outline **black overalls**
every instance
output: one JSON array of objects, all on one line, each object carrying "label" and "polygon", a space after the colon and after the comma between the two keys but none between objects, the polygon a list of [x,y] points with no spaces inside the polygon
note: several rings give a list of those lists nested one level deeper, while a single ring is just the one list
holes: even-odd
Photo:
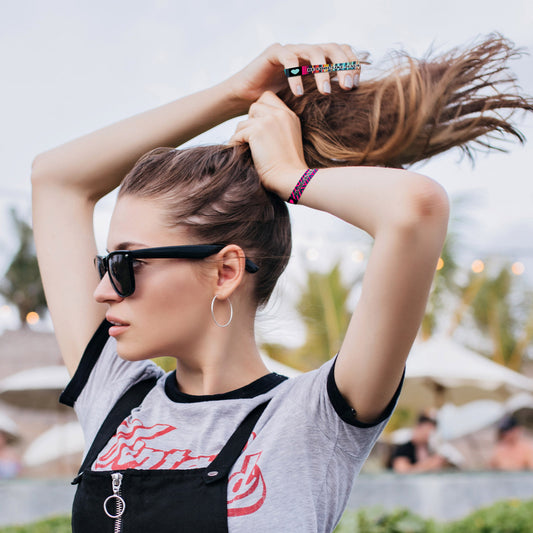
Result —
[{"label": "black overalls", "polygon": [[72,525],[73,533],[162,533],[166,532],[201,533],[228,533],[227,514],[227,488],[229,472],[242,451],[257,421],[269,402],[259,405],[244,419],[215,459],[205,468],[185,470],[149,470],[91,471],[91,466],[99,453],[115,433],[118,426],[130,414],[131,409],[139,405],[157,381],[155,377],[134,385],[117,402],[103,423],[73,483],[78,485],[73,506]]}]

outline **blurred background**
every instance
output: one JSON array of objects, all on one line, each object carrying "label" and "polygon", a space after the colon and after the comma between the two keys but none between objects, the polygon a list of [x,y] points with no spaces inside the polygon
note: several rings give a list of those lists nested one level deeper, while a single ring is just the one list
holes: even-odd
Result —
[{"label": "blurred background", "polygon": [[[470,43],[491,32],[499,32],[531,53],[533,49],[533,3],[528,0],[510,0],[503,5],[493,0],[450,1],[434,5],[421,0],[359,2],[355,0],[250,2],[231,0],[221,3],[177,0],[90,2],[21,0],[0,3],[0,63],[3,67],[0,88],[0,154],[3,165],[0,174],[0,449],[0,477],[29,479],[65,478],[75,473],[84,446],[72,412],[57,405],[57,396],[67,382],[40,285],[31,234],[31,163],[36,154],[115,121],[219,82],[246,64],[271,43],[343,41],[371,53],[372,66],[363,68],[362,77],[378,74],[391,50],[404,50],[418,57]],[[533,144],[501,143],[506,152],[477,154],[475,166],[458,151],[452,151],[412,168],[440,182],[449,193],[453,209],[449,233],[421,330],[407,368],[406,380],[399,407],[365,469],[370,474],[383,471],[399,446],[411,440],[422,410],[434,422],[428,454],[444,458],[435,470],[478,472],[495,466],[490,462],[503,425],[510,414],[526,440],[531,439],[533,395],[533,208]],[[258,317],[258,338],[273,367],[283,363],[288,374],[316,367],[335,353],[357,296],[372,242],[367,235],[327,215],[291,206],[295,253],[271,303]],[[533,58],[526,53],[510,64],[523,93],[533,95]],[[99,203],[95,219],[98,246],[103,251],[114,198],[113,193]],[[230,137],[238,121],[234,119],[192,140],[190,144],[223,143]],[[516,114],[516,122],[526,137],[533,140],[533,117]]]}]

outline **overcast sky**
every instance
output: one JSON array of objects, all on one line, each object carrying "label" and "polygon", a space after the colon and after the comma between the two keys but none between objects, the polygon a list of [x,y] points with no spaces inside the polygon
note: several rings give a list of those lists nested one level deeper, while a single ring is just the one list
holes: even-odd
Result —
[{"label": "overcast sky", "polygon": [[[529,0],[509,0],[504,3],[491,0],[450,0],[440,3],[423,0],[386,1],[331,0],[327,2],[294,0],[252,1],[194,1],[146,0],[77,2],[60,0],[7,2],[0,0],[0,61],[2,69],[0,88],[0,154],[2,162],[0,177],[0,272],[4,270],[14,246],[6,215],[8,206],[16,205],[21,212],[30,214],[30,168],[33,157],[40,152],[109,123],[217,82],[247,63],[271,43],[343,41],[370,52],[375,64],[391,49],[401,48],[420,56],[432,45],[442,51],[496,30],[533,52],[533,2]],[[533,232],[533,116],[519,122],[522,130],[532,141],[525,147],[513,145],[509,154],[481,155],[474,169],[454,151],[418,169],[442,183],[452,196],[468,193],[472,198],[467,211],[472,221],[462,230],[472,255],[483,253],[502,253],[524,261],[529,270],[533,270],[531,239]],[[513,67],[525,92],[533,95],[533,60],[531,55],[515,62]],[[96,222],[99,244],[105,243],[106,226],[112,202],[104,199]],[[320,223],[301,239],[335,240],[334,229]],[[230,137],[234,122],[201,137],[200,142],[222,142]]]}]

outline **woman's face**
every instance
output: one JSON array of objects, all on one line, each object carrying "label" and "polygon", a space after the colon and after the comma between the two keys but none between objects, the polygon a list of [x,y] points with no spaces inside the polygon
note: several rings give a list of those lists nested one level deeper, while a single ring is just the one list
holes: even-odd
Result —
[{"label": "woman's face", "polygon": [[[107,274],[103,277],[94,294],[96,301],[110,305],[106,315],[110,322],[124,324],[124,327],[111,328],[109,333],[117,339],[117,351],[124,359],[137,360],[161,356],[179,356],[183,354],[192,355],[210,324],[210,303],[216,287],[216,269],[203,266],[193,260],[181,259],[144,259],[134,262],[135,280],[135,292],[124,299],[114,292]],[[157,201],[129,196],[125,196],[118,199],[111,221],[108,239],[108,251],[123,249],[135,249],[192,244],[182,228],[169,228],[164,223],[164,212]]]}]

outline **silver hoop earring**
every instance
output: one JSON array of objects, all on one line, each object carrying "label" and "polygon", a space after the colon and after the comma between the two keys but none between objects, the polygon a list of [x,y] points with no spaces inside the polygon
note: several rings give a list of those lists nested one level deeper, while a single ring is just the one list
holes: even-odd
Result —
[{"label": "silver hoop earring", "polygon": [[212,300],[211,305],[211,312],[212,318],[214,322],[218,327],[223,328],[229,326],[232,320],[233,316],[233,308],[231,302],[229,298],[227,300],[229,304],[230,308],[230,315],[229,319],[225,324],[221,324],[216,320],[214,312],[214,305],[217,298],[217,295],[215,295]]}]

